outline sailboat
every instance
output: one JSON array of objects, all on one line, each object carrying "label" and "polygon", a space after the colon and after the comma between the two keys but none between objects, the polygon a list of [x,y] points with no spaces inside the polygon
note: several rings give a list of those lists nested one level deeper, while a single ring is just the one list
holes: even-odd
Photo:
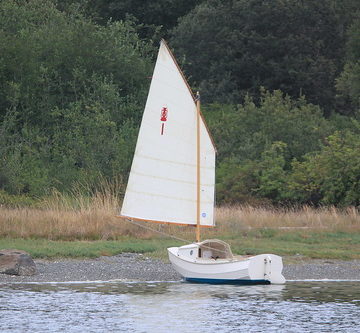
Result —
[{"label": "sailboat", "polygon": [[187,281],[209,283],[250,284],[281,284],[286,281],[281,273],[283,266],[281,257],[271,254],[264,254],[253,256],[234,256],[229,245],[221,240],[213,239],[200,241],[200,228],[214,227],[215,175],[215,162],[216,148],[200,109],[200,96],[193,94],[167,43],[162,39],[160,46],[139,131],[138,138],[120,216],[135,222],[140,221],[196,226],[196,242],[184,246],[167,248],[169,259],[176,271]]}]

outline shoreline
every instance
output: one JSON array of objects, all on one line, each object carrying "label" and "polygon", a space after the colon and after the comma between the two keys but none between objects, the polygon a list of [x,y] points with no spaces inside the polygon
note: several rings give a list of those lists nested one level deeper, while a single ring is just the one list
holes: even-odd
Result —
[{"label": "shoreline", "polygon": [[[68,259],[48,260],[40,259],[34,260],[38,270],[38,274],[31,276],[16,276],[0,274],[0,284],[17,283],[82,282],[120,280],[127,281],[181,281],[181,276],[172,268],[171,264],[158,259],[149,258],[141,254],[131,253],[123,253],[115,256],[105,256],[93,259]],[[287,280],[360,280],[360,260],[349,260],[349,261],[329,259],[308,259],[284,257],[284,265],[283,274]]]}]

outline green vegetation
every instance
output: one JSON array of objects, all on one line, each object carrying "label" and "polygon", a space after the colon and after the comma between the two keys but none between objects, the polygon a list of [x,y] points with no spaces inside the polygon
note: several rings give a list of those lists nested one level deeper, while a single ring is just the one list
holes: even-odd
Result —
[{"label": "green vegetation", "polygon": [[[302,256],[303,258],[356,259],[360,259],[360,235],[347,232],[317,232],[313,233],[305,232],[286,232],[275,230],[264,229],[236,235],[228,238],[221,237],[231,244],[234,254],[246,254],[275,253],[282,256]],[[164,259],[167,258],[166,247],[175,246],[183,245],[179,242],[168,238],[139,239],[126,237],[115,241],[74,241],[70,242],[62,241],[53,241],[42,239],[0,239],[0,248],[14,248],[24,250],[28,252],[35,258],[94,258],[94,257],[115,255],[124,252],[142,253],[148,256]]]},{"label": "green vegetation", "polygon": [[106,256],[115,255],[123,252],[140,253],[151,253],[160,249],[164,250],[166,246],[173,246],[178,243],[170,240],[164,241],[159,241],[155,239],[151,240],[143,240],[131,238],[123,238],[116,241],[52,241],[44,239],[10,239],[4,238],[0,240],[0,248],[14,248],[26,251],[31,254],[34,258],[45,258],[49,259],[54,258],[93,258],[101,256]]},{"label": "green vegetation", "polygon": [[336,78],[342,70],[345,38],[342,32],[352,21],[360,5],[354,1],[346,1],[345,7],[343,1],[325,0],[320,2],[315,0],[298,1],[294,0],[274,0],[270,1],[256,0],[210,0],[203,2],[187,15],[179,20],[179,24],[172,32],[172,44],[178,53],[186,55],[186,67],[207,101],[226,103],[238,103],[240,98],[247,94],[258,95],[260,85],[270,90],[279,89],[295,98],[304,93],[310,102],[322,106],[325,114],[329,114],[334,108],[336,90],[334,84]]},{"label": "green vegetation", "polygon": [[352,104],[355,109],[359,110],[360,106],[360,41],[359,37],[360,33],[360,20],[357,18],[351,26],[348,31],[347,51],[346,62],[344,69],[340,77],[338,78],[337,87],[342,94],[344,98],[349,98]]},{"label": "green vegetation", "polygon": [[249,234],[239,240],[229,240],[234,252],[244,254],[276,253],[282,256],[294,256],[299,255],[308,258],[313,258],[320,259],[324,258],[341,259],[356,259],[360,258],[360,249],[359,245],[360,237],[360,233],[340,232],[298,231],[288,231],[265,229],[247,233]]},{"label": "green vegetation", "polygon": [[[218,149],[217,203],[250,203],[256,205],[270,204],[281,206],[313,205],[360,206],[359,138],[360,130],[360,5],[358,0],[280,0],[195,0],[114,1],[72,0],[2,0],[0,6],[0,205],[9,207],[36,206],[54,190],[70,193],[75,186],[95,194],[103,181],[125,183],[130,167],[140,121],[159,39],[167,36],[193,87],[201,90],[204,112]],[[120,198],[124,187],[120,185]]]},{"label": "green vegetation", "polygon": [[28,207],[35,206],[39,204],[38,200],[32,197],[25,195],[13,195],[9,194],[3,190],[0,190],[0,207],[3,206],[15,208],[20,207]]},{"label": "green vegetation", "polygon": [[74,182],[97,183],[100,176],[111,178],[128,174],[137,133],[137,124],[142,114],[133,111],[141,109],[147,91],[150,62],[146,54],[153,49],[139,39],[131,22],[110,22],[102,27],[74,9],[68,12],[59,11],[51,0],[16,1],[5,0],[0,3],[0,42],[2,49],[0,60],[0,187],[9,193],[41,196],[54,187],[60,190],[69,189]]},{"label": "green vegetation", "polygon": [[223,142],[218,147],[217,198],[220,203],[248,202],[254,204],[265,203],[302,204],[306,203],[347,206],[352,205],[358,206],[360,202],[360,140],[360,122],[356,119],[338,115],[328,119],[323,117],[319,107],[307,103],[304,98],[294,100],[278,91],[271,93],[263,91],[258,105],[248,96],[243,104],[236,106],[211,105],[204,110],[216,142]]}]

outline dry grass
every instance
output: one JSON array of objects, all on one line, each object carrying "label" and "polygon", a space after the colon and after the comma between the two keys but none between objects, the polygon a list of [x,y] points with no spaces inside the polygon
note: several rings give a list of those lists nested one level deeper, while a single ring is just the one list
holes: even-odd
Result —
[{"label": "dry grass", "polygon": [[[119,192],[116,186],[105,186],[91,196],[82,195],[81,189],[73,191],[70,196],[55,192],[40,204],[40,208],[12,208],[0,207],[0,237],[23,238],[44,238],[54,240],[84,240],[117,239],[124,236],[133,236],[144,239],[158,237],[158,233],[137,226],[116,217],[119,213],[120,199],[117,194]],[[241,233],[249,229],[272,228],[296,229],[339,230],[354,232],[360,232],[360,213],[356,208],[352,207],[342,210],[332,207],[316,209],[306,206],[296,209],[255,208],[251,206],[235,206],[231,207],[219,207],[216,211],[217,228],[203,230],[203,238],[210,238],[237,233]],[[194,229],[185,227],[150,224],[147,226],[165,234],[171,234],[183,239],[194,240]]]},{"label": "dry grass", "polygon": [[39,208],[24,207],[12,208],[0,207],[0,237],[25,238],[44,238],[54,240],[86,240],[115,239],[120,236],[124,236],[137,234],[145,238],[150,236],[148,232],[138,227],[122,221],[115,216],[119,214],[119,206],[118,187],[107,184],[103,186],[92,195],[84,195],[84,188],[76,188],[68,195],[55,191],[50,196],[43,200],[37,205]]},{"label": "dry grass", "polygon": [[360,231],[360,212],[354,207],[349,207],[345,209],[338,209],[334,207],[327,207],[313,208],[309,206],[303,206],[299,208],[280,208],[258,207],[254,207],[246,205],[241,206],[223,207],[216,208],[216,219],[219,226],[220,232],[237,231],[249,229],[268,228],[290,230],[303,229],[320,230],[325,229],[327,230]]}]

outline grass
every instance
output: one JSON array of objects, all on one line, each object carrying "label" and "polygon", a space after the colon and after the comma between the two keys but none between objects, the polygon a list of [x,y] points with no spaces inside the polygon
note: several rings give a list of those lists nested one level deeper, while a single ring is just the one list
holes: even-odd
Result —
[{"label": "grass", "polygon": [[300,255],[309,258],[353,259],[360,259],[360,233],[334,232],[316,232],[312,233],[306,232],[286,231],[286,232],[275,230],[271,237],[262,235],[260,230],[259,235],[253,234],[243,238],[241,242],[237,239],[233,240],[229,240],[234,252],[240,253],[253,254],[267,253],[271,252],[283,256],[296,256]]},{"label": "grass", "polygon": [[238,205],[240,206],[221,207],[216,210],[216,219],[218,223],[225,230],[231,228],[246,228],[271,228],[292,229],[313,229],[317,230],[330,229],[338,229],[355,231],[360,232],[360,212],[354,207],[348,207],[344,209],[338,209],[332,206],[328,207],[313,208],[309,206],[305,205],[301,207],[291,207],[282,209],[271,207],[254,207],[247,205]]},{"label": "grass", "polygon": [[95,258],[101,256],[110,256],[125,252],[140,253],[144,253],[148,254],[153,253],[159,253],[167,247],[181,244],[170,240],[164,240],[161,242],[154,240],[144,240],[129,238],[125,238],[115,241],[55,241],[43,239],[10,239],[8,238],[0,239],[0,248],[16,249],[23,250],[31,254],[33,258],[45,258],[49,259],[60,258]]},{"label": "grass", "polygon": [[[231,245],[234,254],[249,254],[274,253],[283,256],[301,256],[306,258],[351,259],[360,259],[360,233],[332,232],[316,232],[310,235],[308,233],[287,231],[283,232],[276,229],[270,237],[269,233],[264,233],[260,230],[234,236],[221,238]],[[162,238],[156,237],[149,239],[141,239],[130,237],[124,237],[117,240],[77,241],[58,241],[43,239],[18,239],[4,238],[0,239],[0,248],[15,248],[29,252],[35,258],[91,258],[114,255],[124,252],[129,252],[142,253],[152,257],[166,259],[167,257],[166,248],[172,246],[178,246],[183,244],[181,242],[168,238]]]},{"label": "grass", "polygon": [[[67,195],[55,192],[50,196],[37,202],[36,206],[0,206],[0,248],[17,248],[27,251],[37,258],[76,257],[96,257],[102,255],[112,255],[124,252],[137,252],[161,258],[166,258],[166,247],[184,244],[164,237],[153,231],[139,227],[116,217],[121,204],[115,188],[105,186],[93,195],[84,196],[80,190]],[[301,255],[310,258],[322,258],[345,259],[360,258],[360,212],[355,208],[337,209],[333,207],[314,208],[307,206],[296,208],[277,209],[270,207],[256,207],[246,206],[220,207],[216,209],[217,228],[202,230],[202,238],[219,238],[231,243],[234,253],[243,254],[274,253],[284,256]],[[143,223],[144,225],[163,233],[172,235],[190,242],[194,241],[194,228]]]}]

